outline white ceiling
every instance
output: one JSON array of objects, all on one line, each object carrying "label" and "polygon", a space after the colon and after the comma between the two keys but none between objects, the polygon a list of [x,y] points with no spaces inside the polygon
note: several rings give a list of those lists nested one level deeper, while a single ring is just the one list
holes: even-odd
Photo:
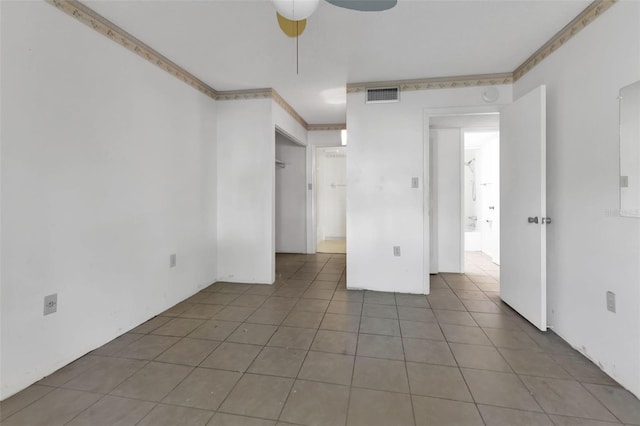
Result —
[{"label": "white ceiling", "polygon": [[456,1],[400,0],[395,8],[384,12],[357,12],[339,8],[322,1],[314,14],[309,18],[305,32],[299,38],[299,74],[296,74],[296,42],[281,32],[276,21],[275,9],[269,0],[136,0],[118,1],[85,1],[91,8],[172,60],[217,90],[232,90],[273,87],[308,122],[313,124],[345,122],[346,83],[511,72],[587,6],[591,0],[484,0]]}]

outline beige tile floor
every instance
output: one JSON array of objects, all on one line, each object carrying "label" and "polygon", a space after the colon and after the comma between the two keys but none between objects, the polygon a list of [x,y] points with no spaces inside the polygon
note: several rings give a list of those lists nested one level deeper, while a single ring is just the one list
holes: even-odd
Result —
[{"label": "beige tile floor", "polygon": [[320,240],[317,245],[317,252],[319,253],[342,254],[346,254],[346,240]]},{"label": "beige tile floor", "polygon": [[552,333],[538,332],[499,300],[499,269],[480,253],[467,253],[467,273],[432,276],[432,293],[427,296],[345,290],[345,255],[278,255],[276,285],[269,286],[217,283],[33,385],[0,405],[2,425],[290,425],[579,425],[640,424],[640,402]]}]

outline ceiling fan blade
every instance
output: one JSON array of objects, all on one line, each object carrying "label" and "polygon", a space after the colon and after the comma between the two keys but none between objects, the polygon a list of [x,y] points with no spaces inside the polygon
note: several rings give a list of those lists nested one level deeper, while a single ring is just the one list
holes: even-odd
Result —
[{"label": "ceiling fan blade", "polygon": [[382,11],[387,10],[393,8],[397,4],[397,0],[326,0],[327,2],[336,6],[348,9],[359,11],[371,12],[376,11]]}]

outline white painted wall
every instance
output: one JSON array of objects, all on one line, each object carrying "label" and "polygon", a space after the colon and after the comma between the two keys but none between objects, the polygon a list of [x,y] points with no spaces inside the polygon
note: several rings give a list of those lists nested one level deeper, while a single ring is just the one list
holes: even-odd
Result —
[{"label": "white painted wall", "polygon": [[[517,82],[514,87],[514,97],[519,97],[541,84],[547,84],[547,183],[547,211],[553,222],[548,228],[548,319],[554,330],[576,348],[584,353],[624,386],[640,397],[640,234],[640,219],[618,217],[619,194],[618,123],[618,90],[640,78],[640,2],[619,2]],[[610,290],[617,294],[617,314],[606,311],[605,293]]]},{"label": "white painted wall", "polygon": [[218,150],[217,174],[218,260],[218,278],[222,281],[270,284],[275,280],[275,136],[272,112],[272,99],[222,101],[218,102],[218,123],[217,128]]},{"label": "white painted wall", "polygon": [[[428,217],[425,212],[425,179],[428,174],[424,135],[424,110],[463,108],[471,110],[487,105],[481,100],[482,87],[402,92],[400,103],[364,104],[364,93],[351,93],[347,95],[347,126],[349,134],[347,164],[347,242],[349,248],[347,285],[351,288],[361,288],[408,293],[428,293],[428,270],[424,264],[429,255],[429,241],[425,239],[425,227],[428,228]],[[495,86],[499,91],[498,105],[511,102],[511,85]],[[411,189],[411,177],[420,177],[420,189]],[[396,245],[401,246],[401,257],[393,257],[393,249]]]},{"label": "white painted wall", "polygon": [[275,172],[275,128],[302,145],[307,145],[307,131],[271,98],[225,101],[218,102],[218,211],[218,277],[221,281],[272,284],[275,280],[276,223]]},{"label": "white painted wall", "polygon": [[276,133],[276,158],[284,163],[284,167],[275,166],[276,182],[276,235],[276,253],[306,253],[306,222],[307,218],[306,203],[307,194],[306,175],[306,147],[298,145],[283,135]]},{"label": "white painted wall", "polygon": [[[43,2],[1,2],[1,7],[2,66],[1,71],[1,171],[2,231],[0,400],[5,398],[157,314],[216,280],[216,119],[216,102]],[[43,296],[58,293],[58,313],[43,317]],[[177,253],[177,268],[169,269],[169,254]]]},{"label": "white painted wall", "polygon": [[462,248],[462,229],[461,216],[462,202],[461,189],[462,167],[462,129],[439,129],[434,131],[437,135],[436,139],[437,185],[437,251],[439,272],[449,272],[458,273],[463,272]]}]

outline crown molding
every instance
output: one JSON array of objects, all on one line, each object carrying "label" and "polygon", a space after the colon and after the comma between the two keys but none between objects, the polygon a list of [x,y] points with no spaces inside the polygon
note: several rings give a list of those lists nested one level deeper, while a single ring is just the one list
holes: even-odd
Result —
[{"label": "crown molding", "polygon": [[396,80],[372,82],[352,83],[347,85],[347,93],[354,93],[363,92],[366,88],[387,87],[399,87],[401,91],[429,90],[434,89],[459,88],[508,84],[512,84],[512,73],[501,73],[463,76],[430,78],[409,80]]},{"label": "crown molding", "polygon": [[260,89],[237,90],[233,91],[217,91],[215,99],[223,101],[232,100],[245,100],[258,99],[271,98],[273,90],[270,88],[264,88]]},{"label": "crown molding", "polygon": [[103,35],[126,48],[132,52],[208,96],[215,99],[217,94],[214,89],[146,44],[76,0],[46,0],[47,2]]},{"label": "crown molding", "polygon": [[399,87],[401,91],[422,90],[484,86],[503,84],[511,84],[519,79],[597,18],[617,2],[619,0],[594,0],[593,2],[512,72],[497,74],[476,75],[420,79],[414,80],[396,80],[347,84],[347,93],[354,93],[363,92],[366,88],[387,87]]},{"label": "crown molding", "polygon": [[310,124],[307,129],[309,131],[334,131],[345,130],[346,128],[346,123],[338,123],[334,124]]},{"label": "crown molding", "polygon": [[548,56],[564,44],[617,2],[617,0],[595,0],[570,22],[520,65],[516,69],[513,73],[513,81],[515,82],[532,69]]},{"label": "crown molding", "polygon": [[309,124],[295,111],[293,107],[286,102],[279,94],[276,90],[272,89],[272,96],[273,100],[285,110],[292,117],[303,127],[307,130],[309,129]]},{"label": "crown molding", "polygon": [[[309,124],[272,88],[229,91],[217,91],[189,72],[77,0],[44,0],[50,4],[168,73],[213,99],[222,101],[272,98],[279,105],[304,128],[309,131],[340,130],[347,128],[345,124]],[[363,92],[366,88],[387,87],[399,87],[401,91],[408,91],[485,86],[511,84],[519,79],[618,1],[619,0],[594,0],[589,6],[512,72],[491,74],[431,78],[410,80],[396,80],[347,84],[346,93]]]},{"label": "crown molding", "polygon": [[310,125],[273,89],[269,88],[231,91],[217,91],[149,46],[77,0],[45,0],[60,10],[124,47],[151,63],[198,90],[213,99],[222,101],[231,100],[243,100],[271,98],[307,130]]}]

